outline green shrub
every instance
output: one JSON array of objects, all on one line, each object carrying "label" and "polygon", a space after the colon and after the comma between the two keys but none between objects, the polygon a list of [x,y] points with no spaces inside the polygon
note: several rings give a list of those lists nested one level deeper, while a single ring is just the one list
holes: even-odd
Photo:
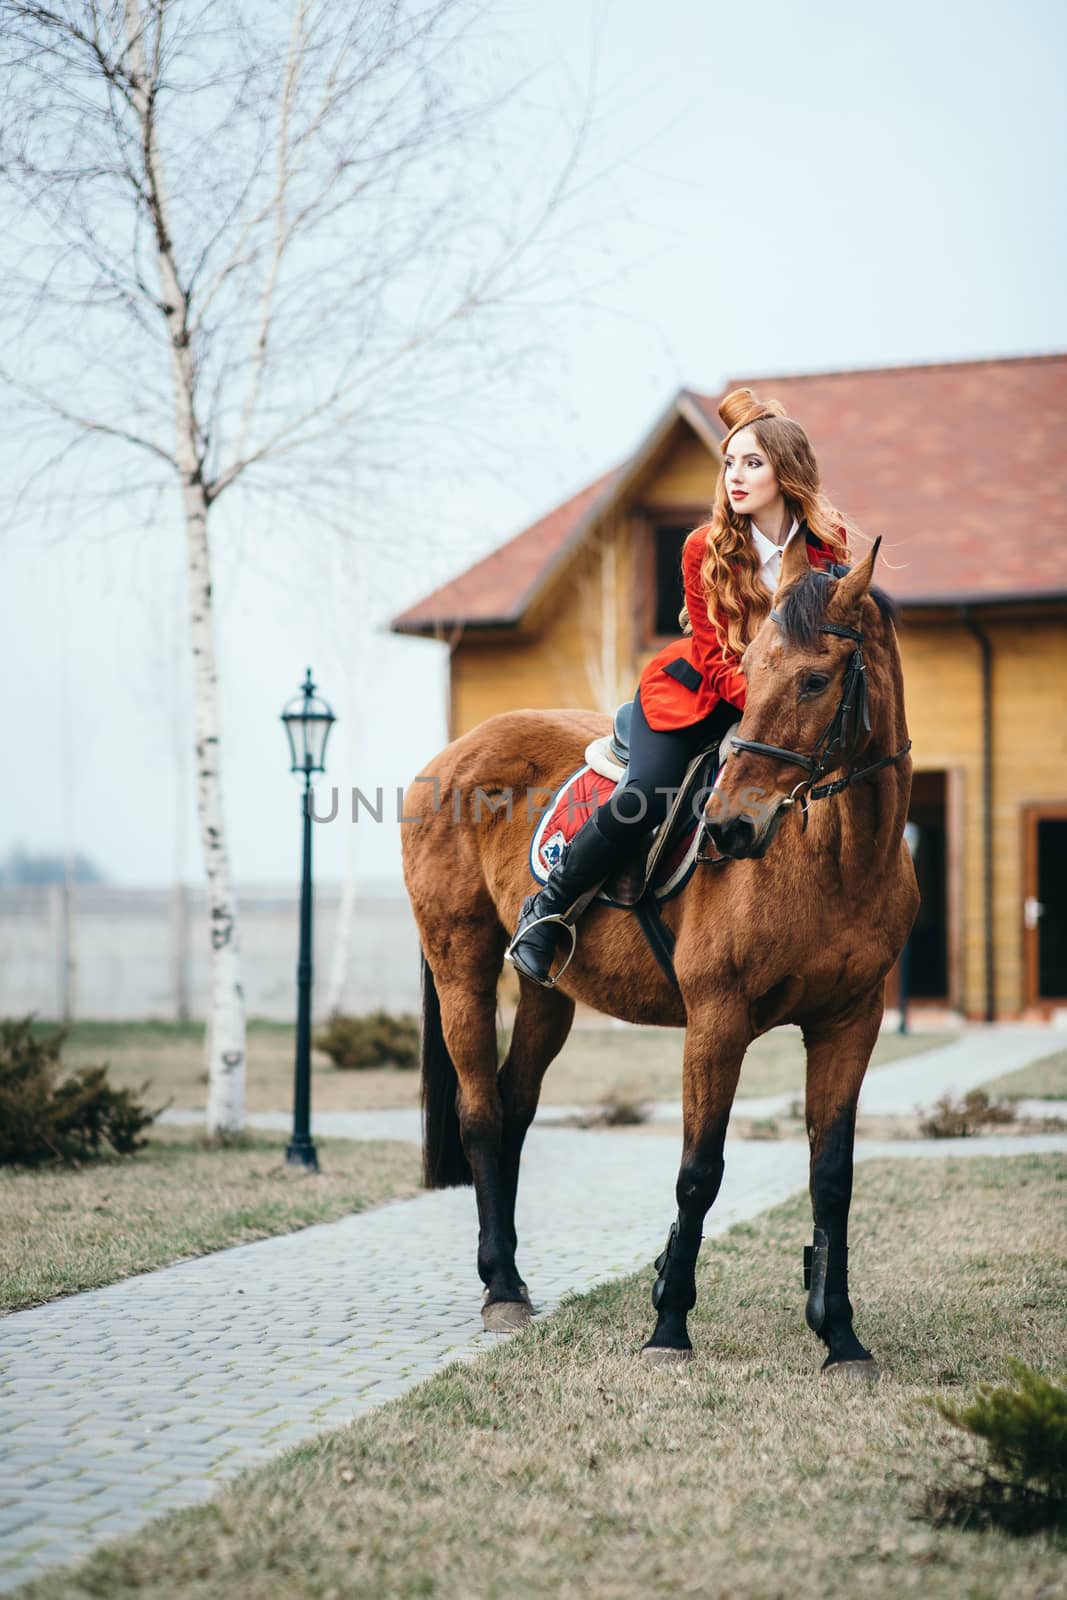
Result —
[{"label": "green shrub", "polygon": [[386,1067],[408,1070],[419,1066],[419,1025],[417,1017],[407,1014],[394,1016],[382,1010],[366,1016],[353,1016],[334,1012],[314,1040],[316,1048],[326,1054],[336,1067],[343,1070],[363,1070]]},{"label": "green shrub", "polygon": [[61,1078],[61,1050],[67,1033],[63,1029],[47,1035],[34,1033],[31,1018],[0,1020],[0,1165],[36,1166],[51,1162],[77,1163],[101,1155],[105,1144],[121,1155],[133,1153],[147,1142],[137,1137],[154,1116],[135,1100],[130,1089],[116,1090],[107,1083],[107,1066],[85,1067]]},{"label": "green shrub", "polygon": [[940,1526],[949,1523],[982,1527],[994,1525],[1016,1534],[1067,1526],[1067,1385],[1038,1374],[1020,1361],[1010,1363],[1013,1385],[980,1385],[978,1395],[969,1405],[955,1406],[939,1399],[937,1407],[946,1420],[986,1446],[987,1459],[968,1462],[974,1481],[936,1489],[928,1496],[927,1511]]}]

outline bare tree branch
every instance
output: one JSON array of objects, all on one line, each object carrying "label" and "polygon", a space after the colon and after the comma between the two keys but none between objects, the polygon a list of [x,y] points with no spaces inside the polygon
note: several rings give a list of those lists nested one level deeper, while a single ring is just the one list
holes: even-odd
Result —
[{"label": "bare tree branch", "polygon": [[159,526],[166,487],[184,519],[195,696],[195,754],[201,841],[211,903],[212,999],[208,1047],[210,1123],[219,1128],[241,1124],[244,1038],[236,916],[222,808],[212,559],[219,497],[294,510],[326,537],[353,540],[353,488],[382,506],[400,481],[416,426],[424,458],[454,450],[452,419],[539,350],[532,328],[575,291],[557,264],[582,178],[591,123],[586,113],[570,139],[526,133],[526,160],[516,164],[514,123],[528,74],[488,72],[483,38],[492,8],[466,0],[0,0],[0,183],[13,221],[0,237],[0,386],[19,402],[0,412],[0,435],[20,454],[9,514],[44,514],[69,505],[146,505]]}]

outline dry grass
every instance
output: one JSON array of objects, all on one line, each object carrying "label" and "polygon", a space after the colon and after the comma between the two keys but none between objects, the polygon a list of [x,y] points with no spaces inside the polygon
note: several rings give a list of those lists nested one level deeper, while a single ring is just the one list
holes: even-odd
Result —
[{"label": "dry grass", "polygon": [[1013,1099],[1032,1098],[1067,1099],[1067,1050],[1061,1050],[1012,1073],[995,1079],[985,1086],[991,1096]]},{"label": "dry grass", "polygon": [[11,1311],[83,1289],[97,1287],[189,1257],[330,1220],[415,1191],[419,1181],[419,1155],[413,1147],[391,1143],[319,1142],[320,1174],[293,1173],[284,1167],[284,1138],[255,1137],[229,1148],[209,1145],[196,1132],[168,1127],[148,1130],[149,1147],[135,1156],[95,1162],[78,1169],[0,1170],[0,1311]]},{"label": "dry grass", "polygon": [[[605,1026],[575,1028],[544,1082],[543,1103],[593,1105],[613,1093],[632,1100],[680,1099],[683,1036],[680,1030]],[[110,1080],[119,1087],[150,1082],[149,1103],[156,1106],[168,1101],[181,1108],[203,1107],[206,1100],[200,1027],[163,1024],[78,1024],[73,1030],[63,1058],[70,1067],[107,1059],[111,1064]],[[395,1070],[339,1071],[317,1052],[313,1054],[312,1105],[318,1111],[379,1109],[419,1104],[419,1073]],[[292,1028],[259,1022],[248,1030],[247,1104],[251,1111],[279,1110],[291,1105],[294,1046]],[[781,1028],[756,1041],[747,1053],[738,1094],[754,1097],[803,1090],[804,1054],[798,1029]],[[875,1066],[952,1041],[951,1035],[881,1034],[873,1058]]]},{"label": "dry grass", "polygon": [[634,1355],[649,1329],[649,1271],[578,1300],[474,1365],[458,1365],[377,1413],[240,1480],[205,1507],[180,1513],[96,1554],[76,1575],[66,1572],[26,1588],[26,1600],[173,1594],[186,1600],[509,1595],[615,1600],[679,1594],[718,1600],[848,1600],[918,1594],[929,1600],[1064,1596],[1064,1554],[1044,1537],[1016,1542],[998,1533],[934,1529],[914,1519],[925,1491],[951,1469],[955,1434],[925,1397],[967,1394],[979,1380],[1001,1380],[1013,1355],[1049,1373],[1067,1365],[1065,1171],[1055,1157],[881,1163],[860,1168],[854,1205],[853,1276],[858,1332],[875,1347],[887,1375],[877,1387],[843,1385],[817,1377],[818,1345],[803,1325],[799,1266],[811,1216],[802,1196],[704,1246],[694,1330],[699,1359],[681,1375],[646,1372]]}]

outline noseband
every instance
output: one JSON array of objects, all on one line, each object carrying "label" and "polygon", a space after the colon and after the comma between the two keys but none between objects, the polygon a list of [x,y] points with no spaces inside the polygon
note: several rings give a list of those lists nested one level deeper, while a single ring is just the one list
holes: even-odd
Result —
[{"label": "noseband", "polygon": [[[817,631],[852,640],[856,646],[849,658],[844,675],[840,700],[835,712],[821,734],[811,755],[735,736],[731,743],[731,751],[745,751],[774,758],[801,767],[807,775],[784,802],[782,809],[794,807],[799,796],[805,830],[809,802],[837,795],[855,782],[902,760],[912,748],[910,739],[897,753],[827,784],[818,784],[832,758],[849,745],[861,730],[868,733],[871,727],[866,673],[862,652],[863,636],[860,631],[844,625],[823,623]],[[781,615],[772,609],[770,619],[781,625]]]}]

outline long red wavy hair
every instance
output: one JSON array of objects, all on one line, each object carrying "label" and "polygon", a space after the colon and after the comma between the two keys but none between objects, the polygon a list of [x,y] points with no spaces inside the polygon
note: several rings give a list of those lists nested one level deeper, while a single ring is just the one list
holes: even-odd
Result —
[{"label": "long red wavy hair", "polygon": [[[742,429],[750,428],[772,467],[788,510],[830,549],[836,562],[850,562],[850,541],[859,532],[823,494],[815,455],[805,432],[776,399],[762,400],[747,387],[730,392],[717,409],[727,431],[721,447],[724,452],[731,438]],[[706,531],[707,549],[700,572],[711,618],[723,648],[739,657],[771,610],[772,598],[761,581],[759,560],[750,532],[751,517],[733,510],[725,489],[725,465],[718,476],[711,518],[701,531]],[[685,607],[679,619],[686,632],[692,631]]]}]

